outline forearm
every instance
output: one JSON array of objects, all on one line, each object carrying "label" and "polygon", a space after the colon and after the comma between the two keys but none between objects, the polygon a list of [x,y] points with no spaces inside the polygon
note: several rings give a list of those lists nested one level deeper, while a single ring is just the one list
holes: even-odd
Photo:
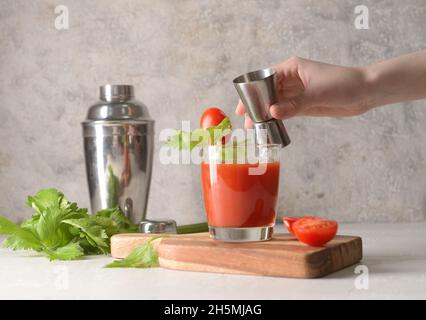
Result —
[{"label": "forearm", "polygon": [[367,85],[366,90],[372,107],[404,101],[416,100],[426,98],[426,50],[409,54],[368,66],[363,69]]}]

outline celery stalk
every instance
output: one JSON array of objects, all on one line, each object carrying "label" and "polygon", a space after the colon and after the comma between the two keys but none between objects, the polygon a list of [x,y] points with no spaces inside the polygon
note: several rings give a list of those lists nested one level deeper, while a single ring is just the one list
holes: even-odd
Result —
[{"label": "celery stalk", "polygon": [[205,223],[200,223],[185,225],[177,226],[177,234],[184,234],[195,233],[206,232],[208,231],[208,227],[207,223],[203,222]]}]

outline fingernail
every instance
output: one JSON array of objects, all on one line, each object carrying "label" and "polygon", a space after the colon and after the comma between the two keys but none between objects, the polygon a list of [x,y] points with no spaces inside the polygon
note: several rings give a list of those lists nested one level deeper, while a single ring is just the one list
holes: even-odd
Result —
[{"label": "fingernail", "polygon": [[273,115],[275,112],[277,108],[275,107],[278,105],[274,104],[269,107],[269,112],[273,117]]}]

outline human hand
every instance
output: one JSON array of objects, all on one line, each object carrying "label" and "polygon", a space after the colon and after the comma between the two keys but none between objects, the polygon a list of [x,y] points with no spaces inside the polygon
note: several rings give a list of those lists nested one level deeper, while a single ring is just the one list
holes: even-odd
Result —
[{"label": "human hand", "polygon": [[[368,97],[368,86],[367,76],[365,70],[360,68],[345,67],[327,64],[295,57],[273,67],[276,71],[276,83],[278,102],[270,107],[270,114],[277,119],[287,119],[296,116],[313,116],[344,117],[362,114],[372,108],[374,104]],[[236,109],[236,114],[241,115],[245,115],[245,127],[251,127],[251,120],[245,112],[244,106],[240,100]]]}]

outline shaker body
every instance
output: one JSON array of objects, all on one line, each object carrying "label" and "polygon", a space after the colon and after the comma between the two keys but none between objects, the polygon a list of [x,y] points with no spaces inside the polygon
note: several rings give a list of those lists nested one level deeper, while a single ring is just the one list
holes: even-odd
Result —
[{"label": "shaker body", "polygon": [[152,171],[154,136],[151,134],[153,123],[140,124],[134,123],[101,123],[92,123],[84,128],[84,148],[91,208],[93,213],[103,209],[119,206],[122,210],[135,224],[145,219]]}]

